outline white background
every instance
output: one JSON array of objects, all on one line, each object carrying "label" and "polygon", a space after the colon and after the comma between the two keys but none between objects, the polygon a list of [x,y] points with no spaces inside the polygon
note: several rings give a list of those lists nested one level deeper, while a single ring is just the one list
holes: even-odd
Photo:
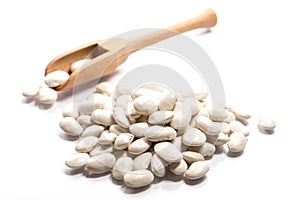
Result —
[{"label": "white background", "polygon": [[[170,199],[174,198],[225,199],[299,199],[299,143],[300,139],[299,126],[299,73],[300,32],[299,25],[300,13],[297,1],[237,1],[230,0],[224,1],[142,1],[90,1],[32,1],[13,0],[0,3],[0,43],[1,59],[0,88],[1,94],[0,183],[0,199],[6,200],[15,199],[98,199],[110,196],[114,199]],[[213,8],[218,13],[219,23],[209,34],[201,34],[206,30],[196,30],[185,34],[201,45],[215,63],[222,78],[228,104],[238,107],[252,114],[250,122],[251,133],[245,152],[240,157],[232,158],[222,154],[217,155],[210,161],[212,166],[205,180],[197,184],[188,184],[182,181],[163,180],[142,191],[132,191],[112,181],[110,176],[87,178],[80,174],[68,175],[64,162],[65,158],[74,152],[75,141],[68,141],[64,139],[58,126],[62,106],[72,99],[67,95],[51,108],[45,109],[32,102],[27,104],[20,93],[27,82],[42,81],[44,69],[51,59],[63,52],[77,46],[94,40],[107,38],[123,32],[139,28],[163,28],[194,16],[209,7]],[[271,116],[279,123],[274,134],[268,135],[260,133],[257,128],[257,120],[258,116]],[[139,57],[133,55],[127,62],[139,63]]]}]

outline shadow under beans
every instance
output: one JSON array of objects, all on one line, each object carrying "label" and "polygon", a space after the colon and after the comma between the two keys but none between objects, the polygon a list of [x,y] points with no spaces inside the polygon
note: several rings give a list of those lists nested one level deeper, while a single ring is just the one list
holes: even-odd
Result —
[{"label": "shadow under beans", "polygon": [[207,179],[206,175],[198,179],[194,180],[187,179],[185,176],[184,181],[187,185],[200,185],[200,184],[205,182]]},{"label": "shadow under beans", "polygon": [[124,181],[122,180],[118,180],[114,178],[113,177],[111,174],[110,178],[112,182],[116,185],[124,185]]},{"label": "shadow under beans", "polygon": [[264,134],[266,135],[270,135],[274,133],[274,130],[267,130],[263,129],[260,125],[257,125],[259,131]]},{"label": "shadow under beans", "polygon": [[216,146],[215,154],[218,154],[216,155],[220,154],[225,153],[225,150],[223,145],[219,146]]},{"label": "shadow under beans", "polygon": [[37,102],[36,104],[36,98],[34,97],[27,97],[29,98],[24,98],[22,99],[22,103],[27,104],[34,103],[34,101],[36,106]]},{"label": "shadow under beans", "polygon": [[154,182],[153,180],[152,184],[156,184],[161,183],[164,179],[164,177],[159,177],[155,176],[154,178]]},{"label": "shadow under beans", "polygon": [[130,194],[135,194],[143,192],[150,188],[151,185],[149,185],[141,187],[135,188],[129,187],[125,185],[121,187],[123,188],[121,189],[125,192],[123,193]]},{"label": "shadow under beans", "polygon": [[243,153],[245,151],[238,152],[234,152],[228,151],[227,156],[231,158],[235,158],[240,157]]},{"label": "shadow under beans", "polygon": [[104,173],[98,173],[100,174],[94,173],[90,173],[86,170],[83,170],[83,174],[85,177],[93,179],[94,178],[100,178],[108,175],[112,172],[109,171]]},{"label": "shadow under beans", "polygon": [[59,130],[58,136],[62,139],[68,141],[77,141],[79,137],[80,136],[72,136],[60,131]]},{"label": "shadow under beans", "polygon": [[40,110],[47,110],[53,107],[53,104],[46,104],[38,102],[36,104]]},{"label": "shadow under beans", "polygon": [[183,179],[183,175],[177,175],[173,173],[168,169],[166,169],[166,173],[164,179],[165,180],[171,181],[174,182],[178,182],[182,180]]},{"label": "shadow under beans", "polygon": [[64,170],[64,173],[67,175],[74,176],[75,175],[82,174],[84,170],[83,167],[82,168],[74,169],[72,169],[68,168]]}]

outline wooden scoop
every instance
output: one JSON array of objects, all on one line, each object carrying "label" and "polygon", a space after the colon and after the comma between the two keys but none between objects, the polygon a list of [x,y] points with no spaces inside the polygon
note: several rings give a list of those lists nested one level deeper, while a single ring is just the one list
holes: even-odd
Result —
[{"label": "wooden scoop", "polygon": [[88,58],[93,59],[84,65],[84,67],[78,69],[71,73],[69,79],[63,84],[53,89],[58,91],[63,90],[70,89],[74,87],[88,82],[112,73],[120,65],[124,62],[131,53],[155,43],[184,32],[199,28],[210,28],[217,24],[217,18],[216,14],[212,9],[208,9],[198,16],[178,24],[170,27],[165,30],[160,30],[132,39],[125,39],[113,38],[106,40],[92,42],[67,52],[57,57],[50,62],[46,68],[45,75],[57,70],[62,70],[70,73],[70,67],[73,62]]}]

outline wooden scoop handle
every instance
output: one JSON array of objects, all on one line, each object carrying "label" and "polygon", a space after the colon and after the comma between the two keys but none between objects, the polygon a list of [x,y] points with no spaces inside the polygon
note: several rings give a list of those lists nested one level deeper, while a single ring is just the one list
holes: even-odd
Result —
[{"label": "wooden scoop handle", "polygon": [[[90,62],[85,65],[85,67],[74,71],[71,75],[67,82],[60,86],[54,89],[60,90],[70,89],[74,87],[109,74],[115,71],[116,68],[124,62],[130,54],[138,50],[163,40],[184,32],[192,30],[198,28],[209,28],[217,24],[217,18],[216,14],[212,9],[208,9],[198,16],[178,24],[170,27],[166,29],[161,29],[132,39],[128,39],[112,38],[105,41],[98,45],[97,48],[104,49],[103,53],[96,57]],[[60,58],[54,62],[60,61],[70,65],[70,61],[68,64],[65,59]],[[75,60],[68,58],[68,62],[69,61]],[[62,65],[58,65],[61,67]],[[51,69],[53,70],[53,66]],[[66,56],[62,57],[65,58]],[[47,69],[46,72],[47,75]]]},{"label": "wooden scoop handle", "polygon": [[215,26],[217,23],[217,16],[215,12],[211,9],[208,9],[199,15],[193,18],[180,23],[176,25],[170,27],[165,30],[161,30],[141,36],[134,39],[128,42],[127,50],[133,49],[137,50],[148,46],[155,43],[176,35],[180,33],[182,33],[199,28],[209,28]]}]

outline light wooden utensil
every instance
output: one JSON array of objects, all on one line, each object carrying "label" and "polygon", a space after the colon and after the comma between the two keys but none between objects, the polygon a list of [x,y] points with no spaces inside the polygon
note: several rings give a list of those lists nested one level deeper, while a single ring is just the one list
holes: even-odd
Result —
[{"label": "light wooden utensil", "polygon": [[71,73],[69,79],[62,85],[54,89],[58,91],[63,90],[70,89],[76,86],[83,84],[114,72],[116,68],[124,62],[131,53],[155,43],[184,32],[199,28],[209,28],[215,26],[217,22],[217,18],[216,14],[212,9],[208,9],[198,16],[168,28],[160,30],[141,36],[131,39],[110,38],[110,39],[101,41],[101,40],[90,43],[74,49],[63,54],[57,57],[50,62],[46,68],[45,75],[56,70],[62,70],[70,73],[70,67],[73,62],[87,58],[93,59],[84,65],[84,67],[78,69]]}]

